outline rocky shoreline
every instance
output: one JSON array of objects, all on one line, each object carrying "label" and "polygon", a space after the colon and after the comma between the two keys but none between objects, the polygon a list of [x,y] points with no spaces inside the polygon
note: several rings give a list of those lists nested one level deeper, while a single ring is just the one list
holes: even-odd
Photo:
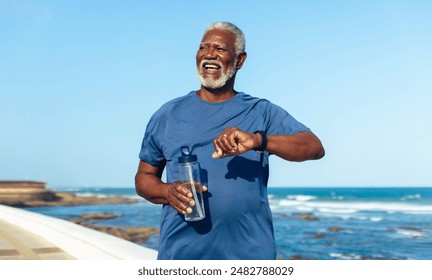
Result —
[{"label": "rocky shoreline", "polygon": [[10,206],[23,208],[26,207],[32,207],[55,206],[73,206],[80,205],[103,204],[129,204],[138,202],[138,199],[124,197],[116,195],[117,196],[108,196],[104,197],[96,196],[80,196],[73,193],[65,192],[60,192],[46,191],[46,194],[43,199],[32,199],[4,201],[1,203]]},{"label": "rocky shoreline", "polygon": [[69,219],[73,222],[82,226],[110,234],[115,236],[132,242],[141,244],[145,242],[151,235],[155,234],[159,234],[159,229],[152,227],[120,227],[98,226],[91,223],[92,220],[111,219],[119,217],[120,216],[112,213],[90,213],[88,214],[83,214],[77,218]]}]

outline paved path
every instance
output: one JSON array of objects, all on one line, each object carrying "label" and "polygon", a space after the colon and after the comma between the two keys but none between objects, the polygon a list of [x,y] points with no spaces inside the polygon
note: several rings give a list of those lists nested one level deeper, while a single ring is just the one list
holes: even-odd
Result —
[{"label": "paved path", "polygon": [[75,259],[61,249],[42,238],[28,231],[0,219],[0,260],[60,260],[68,260]]},{"label": "paved path", "polygon": [[16,208],[0,205],[0,260],[34,260],[38,259],[47,260],[53,260],[57,259],[66,260],[78,259],[95,260],[114,260],[118,259],[131,260],[152,260],[156,259],[157,252],[155,251],[125,240],[63,220]]}]

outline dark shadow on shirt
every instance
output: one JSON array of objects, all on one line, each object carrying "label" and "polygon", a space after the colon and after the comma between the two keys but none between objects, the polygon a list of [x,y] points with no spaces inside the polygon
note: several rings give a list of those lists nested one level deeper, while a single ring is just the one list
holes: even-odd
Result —
[{"label": "dark shadow on shirt", "polygon": [[247,159],[241,156],[235,156],[228,162],[227,167],[228,171],[225,176],[226,179],[232,179],[237,180],[239,177],[250,182],[255,182],[258,178],[258,173],[261,167],[260,162]]}]

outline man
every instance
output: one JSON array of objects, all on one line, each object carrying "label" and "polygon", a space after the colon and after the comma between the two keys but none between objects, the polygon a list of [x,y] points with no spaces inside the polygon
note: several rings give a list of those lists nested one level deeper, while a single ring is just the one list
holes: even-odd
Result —
[{"label": "man", "polygon": [[[291,161],[300,161],[323,158],[324,150],[320,141],[309,129],[289,115],[286,111],[266,100],[253,97],[234,90],[234,83],[237,71],[242,67],[246,59],[244,34],[234,24],[223,22],[218,22],[210,25],[205,32],[196,55],[196,65],[201,84],[200,89],[166,103],[152,117],[147,126],[140,153],[140,161],[135,180],[137,193],[144,198],[154,203],[163,204],[158,259],[276,259],[276,252],[271,213],[267,196],[268,166],[268,157],[272,154]],[[197,155],[201,166],[205,201],[206,215],[202,221],[186,222],[184,216],[194,204],[191,193],[178,181],[177,159],[181,154],[180,147],[188,146],[192,153]],[[166,168],[167,183],[161,180],[162,171]]]}]

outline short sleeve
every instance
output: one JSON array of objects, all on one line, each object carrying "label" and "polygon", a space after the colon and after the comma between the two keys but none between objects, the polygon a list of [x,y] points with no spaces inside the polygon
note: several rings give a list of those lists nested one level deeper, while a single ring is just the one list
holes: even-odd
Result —
[{"label": "short sleeve", "polygon": [[298,121],[285,110],[277,105],[267,102],[266,107],[267,105],[267,112],[266,114],[268,118],[267,125],[267,134],[294,134],[303,131],[310,131],[310,129],[300,122]]},{"label": "short sleeve", "polygon": [[165,159],[162,149],[160,141],[157,139],[160,139],[162,131],[162,123],[160,115],[158,112],[153,115],[148,124],[142,141],[141,148],[139,155],[139,158],[143,161],[148,163],[154,166],[160,165]]}]

